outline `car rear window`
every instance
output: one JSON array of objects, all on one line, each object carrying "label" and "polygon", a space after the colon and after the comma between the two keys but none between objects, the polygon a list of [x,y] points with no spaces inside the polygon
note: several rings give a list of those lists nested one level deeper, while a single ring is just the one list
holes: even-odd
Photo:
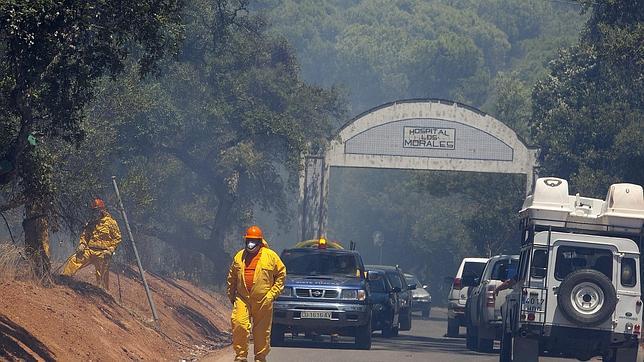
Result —
[{"label": "car rear window", "polygon": [[601,272],[612,281],[612,274],[613,266],[612,253],[610,250],[594,248],[573,246],[559,246],[557,252],[555,271],[555,278],[562,281],[567,275],[575,271],[583,269],[592,269]]},{"label": "car rear window", "polygon": [[484,262],[465,262],[462,274],[462,276],[466,276],[470,275],[476,278],[480,278],[485,267],[486,263]]},{"label": "car rear window", "polygon": [[496,262],[493,267],[490,279],[495,280],[501,280],[503,281],[514,278],[517,273],[517,269],[519,262],[518,260],[506,259],[501,259]]},{"label": "car rear window", "polygon": [[630,287],[635,287],[637,280],[636,278],[637,274],[636,267],[636,263],[635,259],[631,258],[623,258],[621,268],[621,282],[623,286]]}]

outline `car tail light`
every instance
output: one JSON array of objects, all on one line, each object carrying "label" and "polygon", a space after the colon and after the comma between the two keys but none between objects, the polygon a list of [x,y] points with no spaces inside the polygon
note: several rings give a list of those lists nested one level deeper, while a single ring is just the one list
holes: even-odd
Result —
[{"label": "car tail light", "polygon": [[526,319],[526,315],[525,314],[521,314],[520,318],[521,320],[525,320]]},{"label": "car tail light", "polygon": [[461,278],[454,278],[453,285],[453,289],[458,290],[462,289],[462,287]]},{"label": "car tail light", "polygon": [[495,288],[492,284],[487,286],[486,297],[486,306],[489,307],[495,307],[496,301],[495,302],[496,297],[495,292]]},{"label": "car tail light", "polygon": [[638,307],[642,305],[642,301],[641,300],[637,300],[636,304]]},{"label": "car tail light", "polygon": [[535,319],[535,315],[534,313],[530,313],[527,315],[527,319],[530,321],[534,321]]},{"label": "car tail light", "polygon": [[633,334],[640,335],[640,326],[641,325],[637,324],[634,326],[633,333]]}]

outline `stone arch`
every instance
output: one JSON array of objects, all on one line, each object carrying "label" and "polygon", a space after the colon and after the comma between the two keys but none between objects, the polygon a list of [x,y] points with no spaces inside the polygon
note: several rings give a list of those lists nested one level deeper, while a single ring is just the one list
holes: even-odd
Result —
[{"label": "stone arch", "polygon": [[327,219],[327,200],[330,171],[331,167],[377,168],[390,169],[441,170],[522,174],[526,174],[526,193],[531,190],[537,161],[537,149],[529,146],[508,126],[491,116],[475,108],[456,102],[437,99],[411,99],[396,101],[379,106],[361,114],[346,123],[330,142],[323,155],[305,155],[300,182],[301,236],[303,240],[319,237],[325,228]]}]

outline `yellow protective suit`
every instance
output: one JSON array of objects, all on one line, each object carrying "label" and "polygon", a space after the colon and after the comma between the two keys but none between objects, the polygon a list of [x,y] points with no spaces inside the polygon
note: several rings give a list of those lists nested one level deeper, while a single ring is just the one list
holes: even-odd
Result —
[{"label": "yellow protective suit", "polygon": [[255,361],[265,361],[270,349],[270,336],[272,321],[272,304],[275,298],[280,295],[283,289],[286,272],[285,266],[277,254],[263,241],[263,244],[255,272],[253,285],[251,290],[247,289],[244,276],[244,270],[245,266],[244,259],[245,250],[239,251],[234,258],[228,274],[227,283],[227,294],[233,306],[231,319],[232,329],[232,341],[235,354],[235,361],[247,361],[249,337],[252,322],[252,329],[254,344]]},{"label": "yellow protective suit", "polygon": [[101,217],[97,220],[88,224],[81,233],[80,244],[84,246],[84,250],[78,252],[71,256],[64,268],[63,275],[70,276],[74,275],[77,271],[91,264],[95,266],[97,284],[107,290],[109,289],[109,265],[111,257],[117,247],[122,242],[121,233],[118,224],[107,211],[102,211]]}]

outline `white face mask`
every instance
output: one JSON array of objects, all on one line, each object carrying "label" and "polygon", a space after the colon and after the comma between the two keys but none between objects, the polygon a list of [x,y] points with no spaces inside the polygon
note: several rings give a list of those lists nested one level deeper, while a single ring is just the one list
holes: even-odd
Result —
[{"label": "white face mask", "polygon": [[256,251],[259,245],[259,242],[254,240],[251,240],[246,242],[246,248],[249,252],[253,252]]}]

